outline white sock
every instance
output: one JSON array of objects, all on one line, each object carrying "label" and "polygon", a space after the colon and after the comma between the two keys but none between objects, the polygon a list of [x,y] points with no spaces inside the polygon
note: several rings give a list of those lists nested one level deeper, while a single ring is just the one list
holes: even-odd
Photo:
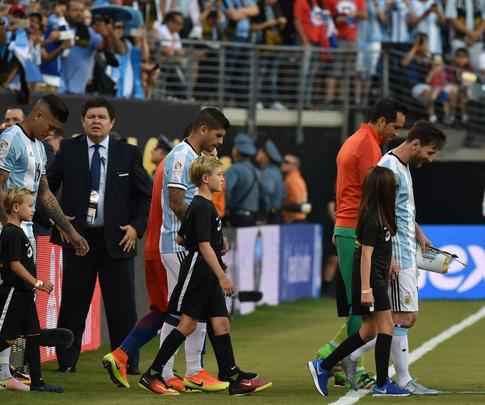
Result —
[{"label": "white sock", "polygon": [[199,372],[202,368],[202,354],[204,346],[207,329],[206,323],[198,322],[196,328],[192,334],[188,336],[185,342],[186,370],[186,374],[184,375],[190,376],[195,374]]},{"label": "white sock", "polygon": [[[171,357],[167,363],[165,365],[162,371],[162,376],[164,380],[168,380],[174,377],[173,369],[176,353],[175,354],[175,355]],[[164,322],[160,332],[160,347],[166,338],[172,331],[175,327],[166,322]]]},{"label": "white sock", "polygon": [[10,372],[10,357],[11,349],[10,347],[0,352],[0,380],[5,380],[11,378],[12,378],[12,376]]},{"label": "white sock", "polygon": [[408,382],[412,380],[412,378],[409,372],[409,356],[408,333],[408,328],[395,327],[391,347],[391,359],[394,365],[396,372],[396,381],[398,385],[402,388],[406,386]]},{"label": "white sock", "polygon": [[350,354],[350,359],[354,362],[356,362],[363,354],[372,349],[375,347],[376,341],[376,337]]}]

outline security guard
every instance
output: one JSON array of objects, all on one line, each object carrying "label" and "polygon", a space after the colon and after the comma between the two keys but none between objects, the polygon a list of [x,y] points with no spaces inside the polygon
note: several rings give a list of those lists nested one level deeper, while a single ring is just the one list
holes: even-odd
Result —
[{"label": "security guard", "polygon": [[262,199],[263,211],[266,217],[268,223],[277,224],[281,222],[281,212],[284,196],[284,185],[280,166],[283,160],[279,151],[275,145],[271,140],[267,140],[257,154],[256,161],[261,169]]},{"label": "security guard", "polygon": [[248,135],[240,133],[236,136],[232,152],[233,164],[225,174],[226,184],[226,200],[228,208],[229,217],[229,221],[232,226],[237,227],[254,226],[259,209],[260,195],[260,173],[250,159],[256,154],[256,148],[252,139]]}]

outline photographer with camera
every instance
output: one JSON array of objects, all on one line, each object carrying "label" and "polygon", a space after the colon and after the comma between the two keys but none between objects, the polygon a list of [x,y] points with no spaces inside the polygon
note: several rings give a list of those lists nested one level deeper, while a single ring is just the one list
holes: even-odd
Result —
[{"label": "photographer with camera", "polygon": [[0,49],[3,48],[0,57],[0,85],[11,89],[15,91],[20,90],[19,94],[19,103],[24,103],[28,101],[30,91],[30,87],[33,83],[42,82],[42,77],[35,56],[34,48],[29,31],[29,20],[23,6],[19,5],[11,5],[8,9],[6,7],[1,11],[6,15],[0,19]]},{"label": "photographer with camera", "polygon": [[424,33],[428,35],[431,54],[442,54],[443,50],[442,37],[441,31],[446,22],[446,18],[443,9],[442,4],[440,0],[412,0],[410,5],[409,18],[409,25],[413,30],[414,36],[418,33]]},{"label": "photographer with camera", "polygon": [[95,23],[93,27],[89,27],[85,23],[84,15],[85,7],[84,3],[79,0],[70,0],[67,9],[67,18],[69,34],[70,48],[63,55],[61,59],[61,93],[80,94],[84,94],[88,83],[92,76],[95,61],[96,51],[101,50],[108,50],[112,49],[116,52],[123,53],[123,48],[122,43],[115,36],[110,20],[99,21]]}]

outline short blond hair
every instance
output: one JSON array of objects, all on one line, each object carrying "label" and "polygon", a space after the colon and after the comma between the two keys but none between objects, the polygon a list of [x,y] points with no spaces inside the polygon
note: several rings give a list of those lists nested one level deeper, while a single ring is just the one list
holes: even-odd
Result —
[{"label": "short blond hair", "polygon": [[13,188],[8,190],[5,197],[4,202],[4,207],[7,214],[12,214],[13,208],[15,204],[22,204],[24,201],[26,196],[34,196],[33,192],[25,188]]},{"label": "short blond hair", "polygon": [[218,167],[223,167],[223,163],[216,157],[212,156],[202,155],[193,161],[189,171],[190,178],[191,182],[197,186],[201,186],[203,176],[212,174]]}]

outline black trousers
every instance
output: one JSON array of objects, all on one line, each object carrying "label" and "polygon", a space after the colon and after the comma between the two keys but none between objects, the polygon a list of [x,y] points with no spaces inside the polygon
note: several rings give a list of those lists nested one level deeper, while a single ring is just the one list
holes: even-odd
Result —
[{"label": "black trousers", "polygon": [[[137,320],[134,286],[134,259],[112,259],[106,249],[103,228],[89,229],[85,236],[90,246],[90,252],[84,257],[76,256],[73,249],[63,248],[63,269],[62,296],[58,322],[58,327],[72,330],[74,337],[74,344],[68,349],[58,347],[56,350],[60,368],[75,367],[79,358],[86,317],[88,313],[94,290],[97,276],[99,276],[100,284],[108,326],[111,346],[112,350],[118,347],[134,326]],[[130,366],[137,366],[138,359],[130,359]]]}]

